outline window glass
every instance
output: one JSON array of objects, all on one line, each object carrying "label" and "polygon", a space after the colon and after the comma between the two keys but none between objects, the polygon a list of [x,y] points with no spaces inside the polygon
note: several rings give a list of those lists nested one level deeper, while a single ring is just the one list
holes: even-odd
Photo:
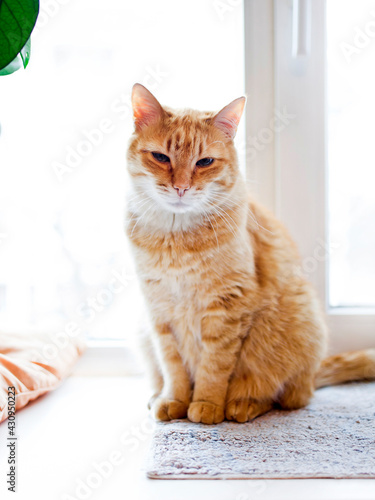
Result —
[{"label": "window glass", "polygon": [[178,2],[171,0],[106,1],[92,0],[42,1],[40,15],[32,40],[30,65],[27,69],[0,79],[0,118],[2,130],[0,140],[0,329],[30,326],[41,327],[57,323],[61,329],[69,322],[77,322],[91,337],[126,338],[134,328],[141,302],[123,229],[124,201],[127,183],[125,161],[127,142],[132,130],[130,95],[132,85],[137,81],[144,84],[164,103],[172,106],[218,109],[244,93],[243,2],[213,2],[209,0]]},{"label": "window glass", "polygon": [[329,302],[332,307],[375,307],[375,150],[374,146],[375,86],[375,2],[366,0],[327,0],[328,108],[328,145],[329,187],[328,191],[329,211],[329,237],[331,246],[329,272]]}]

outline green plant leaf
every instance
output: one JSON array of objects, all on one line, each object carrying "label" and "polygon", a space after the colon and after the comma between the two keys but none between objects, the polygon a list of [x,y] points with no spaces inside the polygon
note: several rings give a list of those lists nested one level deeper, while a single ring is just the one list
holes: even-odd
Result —
[{"label": "green plant leaf", "polygon": [[15,59],[9,63],[6,67],[0,70],[0,76],[3,76],[11,74],[18,70],[22,67],[22,60],[20,55],[21,54],[17,55]]},{"label": "green plant leaf", "polygon": [[0,76],[3,76],[11,74],[18,70],[22,67],[26,68],[29,62],[31,49],[31,40],[29,39],[26,44],[21,51],[11,63],[10,63],[4,68],[0,70]]},{"label": "green plant leaf", "polygon": [[[0,0],[0,70],[5,69],[8,65],[13,63],[17,56],[26,46],[36,22],[39,10],[39,0]],[[31,53],[28,49],[21,58],[25,68],[29,60],[26,52]]]},{"label": "green plant leaf", "polygon": [[24,69],[26,68],[29,62],[31,50],[31,39],[29,38],[25,45],[22,49],[20,53],[20,57],[21,56]]}]

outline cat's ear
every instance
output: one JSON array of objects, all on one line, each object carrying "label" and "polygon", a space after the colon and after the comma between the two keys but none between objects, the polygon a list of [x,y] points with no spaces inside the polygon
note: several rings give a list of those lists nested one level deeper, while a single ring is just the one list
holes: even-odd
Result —
[{"label": "cat's ear", "polygon": [[236,99],[226,106],[214,117],[213,121],[214,125],[222,131],[228,138],[232,139],[235,137],[236,133],[246,102],[246,97],[241,97]]},{"label": "cat's ear", "polygon": [[132,101],[133,113],[136,130],[140,130],[146,126],[156,122],[164,114],[164,110],[160,104],[150,91],[146,89],[143,85],[137,83],[133,86],[132,95]]}]

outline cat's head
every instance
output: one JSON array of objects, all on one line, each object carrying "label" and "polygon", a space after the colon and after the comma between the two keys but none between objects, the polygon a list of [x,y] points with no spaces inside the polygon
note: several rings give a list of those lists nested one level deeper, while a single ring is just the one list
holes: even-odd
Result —
[{"label": "cat's head", "polygon": [[162,106],[146,88],[139,84],[133,86],[132,101],[135,126],[135,130],[129,145],[128,158],[128,169],[137,193],[142,193],[162,210],[174,213],[200,213],[207,211],[232,189],[238,177],[238,163],[233,141],[246,101],[245,97],[238,98],[225,107],[219,113],[188,110],[176,111]]}]

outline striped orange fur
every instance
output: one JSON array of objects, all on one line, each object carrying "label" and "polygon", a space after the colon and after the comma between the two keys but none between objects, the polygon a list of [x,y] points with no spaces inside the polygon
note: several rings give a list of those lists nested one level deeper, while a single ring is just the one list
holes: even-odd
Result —
[{"label": "striped orange fur", "polygon": [[[316,386],[357,377],[364,372],[360,355],[352,363],[348,356],[322,362],[326,354],[327,327],[315,291],[300,271],[300,261],[296,247],[282,224],[270,213],[251,198],[239,170],[233,141],[246,99],[235,100],[218,113],[189,110],[176,111],[162,106],[148,90],[137,83],[132,90],[135,128],[128,150],[128,168],[133,192],[128,204],[127,233],[131,241],[140,280],[153,328],[143,339],[143,346],[149,363],[155,392],[152,402],[153,414],[160,420],[188,417],[192,422],[217,423],[225,419],[245,422],[267,411],[277,404],[286,409],[298,408],[307,404]],[[368,375],[375,378],[375,359],[363,352]]]}]

